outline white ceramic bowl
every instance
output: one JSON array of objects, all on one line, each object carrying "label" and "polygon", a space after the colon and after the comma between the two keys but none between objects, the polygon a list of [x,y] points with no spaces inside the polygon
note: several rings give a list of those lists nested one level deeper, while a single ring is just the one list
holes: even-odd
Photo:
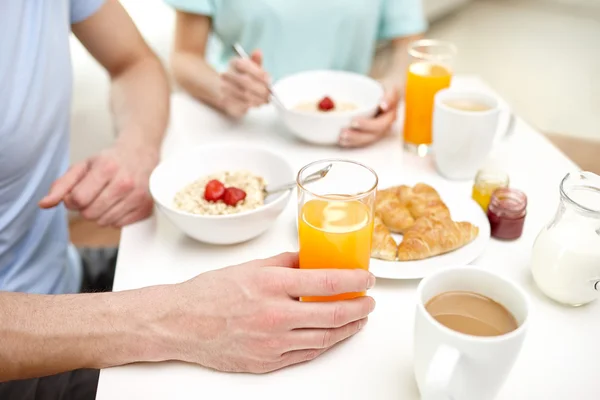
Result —
[{"label": "white ceramic bowl", "polygon": [[[350,72],[322,70],[303,72],[286,77],[276,82],[273,86],[273,90],[282,102],[285,108],[277,102],[273,102],[284,123],[297,137],[311,143],[325,145],[337,144],[339,135],[342,129],[348,127],[353,119],[357,117],[367,117],[375,115],[384,94],[384,90],[380,83],[366,76]],[[355,110],[335,112],[318,112],[293,110],[298,104],[308,102],[317,102],[325,96],[329,96],[335,101],[355,104],[359,107]]]},{"label": "white ceramic bowl", "polygon": [[173,202],[175,194],[187,185],[204,176],[222,171],[247,170],[266,179],[268,185],[274,186],[295,181],[295,172],[284,157],[264,148],[245,144],[215,144],[198,147],[184,153],[173,156],[162,162],[156,167],[150,178],[150,191],[158,207],[178,228],[191,237],[203,242],[222,245],[240,243],[251,239],[265,232],[274,222],[284,209],[290,197],[290,191],[268,197],[264,205],[256,209],[235,214],[218,216],[198,215],[176,209]]}]

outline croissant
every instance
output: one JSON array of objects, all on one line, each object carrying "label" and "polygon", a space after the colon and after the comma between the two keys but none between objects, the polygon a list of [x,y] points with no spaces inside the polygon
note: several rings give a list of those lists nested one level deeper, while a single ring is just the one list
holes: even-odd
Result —
[{"label": "croissant", "polygon": [[417,183],[412,189],[412,193],[413,195],[428,199],[440,199],[439,193],[432,187],[426,184],[422,183]]},{"label": "croissant", "polygon": [[413,197],[413,198],[408,205],[408,209],[413,217],[416,219],[427,216],[436,217],[450,217],[450,212],[448,208],[445,204],[441,199],[429,199],[418,197]]},{"label": "croissant", "polygon": [[391,231],[397,233],[401,233],[414,224],[414,219],[409,211],[402,203],[399,199],[394,190],[387,189],[379,191],[377,193],[375,205],[375,213],[380,217],[383,224]]},{"label": "croissant", "polygon": [[391,261],[396,260],[397,245],[390,232],[379,217],[375,215],[374,222],[371,256],[379,259]]},{"label": "croissant", "polygon": [[431,216],[418,218],[414,225],[405,232],[403,239],[398,248],[397,258],[401,261],[418,260],[423,259],[452,251],[469,243],[477,237],[479,229],[475,226],[468,222],[454,222],[448,217]]},{"label": "croissant", "polygon": [[409,186],[405,185],[400,185],[398,186],[393,186],[387,189],[382,190],[382,192],[391,192],[395,194],[400,201],[402,205],[407,205],[411,199],[413,195],[413,188]]}]

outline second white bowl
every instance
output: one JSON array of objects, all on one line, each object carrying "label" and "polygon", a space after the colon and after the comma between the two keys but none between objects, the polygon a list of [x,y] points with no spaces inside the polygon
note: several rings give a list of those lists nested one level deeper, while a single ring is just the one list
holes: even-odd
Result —
[{"label": "second white bowl", "polygon": [[[301,139],[311,143],[323,145],[333,145],[338,143],[339,134],[343,128],[349,127],[352,120],[358,117],[369,117],[375,115],[384,94],[384,90],[380,83],[366,76],[350,72],[325,70],[303,72],[286,77],[276,82],[273,86],[273,90],[284,104],[285,108],[274,102],[276,108],[284,123],[292,133]],[[303,111],[293,109],[299,104],[312,101],[317,102],[325,96],[329,96],[335,101],[355,104],[357,108],[353,110],[329,112]]]}]

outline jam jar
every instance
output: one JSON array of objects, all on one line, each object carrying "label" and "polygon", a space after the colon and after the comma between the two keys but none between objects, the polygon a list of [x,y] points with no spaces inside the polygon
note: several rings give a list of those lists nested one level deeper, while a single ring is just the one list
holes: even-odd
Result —
[{"label": "jam jar", "polygon": [[495,190],[492,194],[488,208],[487,213],[491,228],[491,235],[496,238],[508,240],[513,240],[519,238],[522,234],[527,206],[527,197],[522,191],[511,188],[500,188]]}]

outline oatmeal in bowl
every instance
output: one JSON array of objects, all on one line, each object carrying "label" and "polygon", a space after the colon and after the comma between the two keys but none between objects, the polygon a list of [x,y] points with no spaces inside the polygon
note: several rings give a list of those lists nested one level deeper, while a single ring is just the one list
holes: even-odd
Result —
[{"label": "oatmeal in bowl", "polygon": [[289,201],[290,191],[263,197],[266,185],[278,186],[295,181],[295,173],[288,161],[281,155],[259,146],[233,143],[205,145],[168,158],[156,167],[150,178],[150,191],[159,210],[176,226],[187,235],[199,241],[214,244],[232,244],[244,242],[262,234],[269,229],[285,208]]},{"label": "oatmeal in bowl", "polygon": [[299,103],[293,109],[297,111],[313,112],[317,112],[321,113],[326,112],[340,112],[356,110],[358,107],[355,103],[336,100],[334,101],[330,96],[326,96],[317,101],[307,101]]},{"label": "oatmeal in bowl", "polygon": [[205,176],[187,185],[175,195],[174,201],[175,207],[179,210],[194,214],[205,215],[223,215],[234,214],[255,209],[264,205],[266,184],[265,179],[248,171],[224,171]]}]

